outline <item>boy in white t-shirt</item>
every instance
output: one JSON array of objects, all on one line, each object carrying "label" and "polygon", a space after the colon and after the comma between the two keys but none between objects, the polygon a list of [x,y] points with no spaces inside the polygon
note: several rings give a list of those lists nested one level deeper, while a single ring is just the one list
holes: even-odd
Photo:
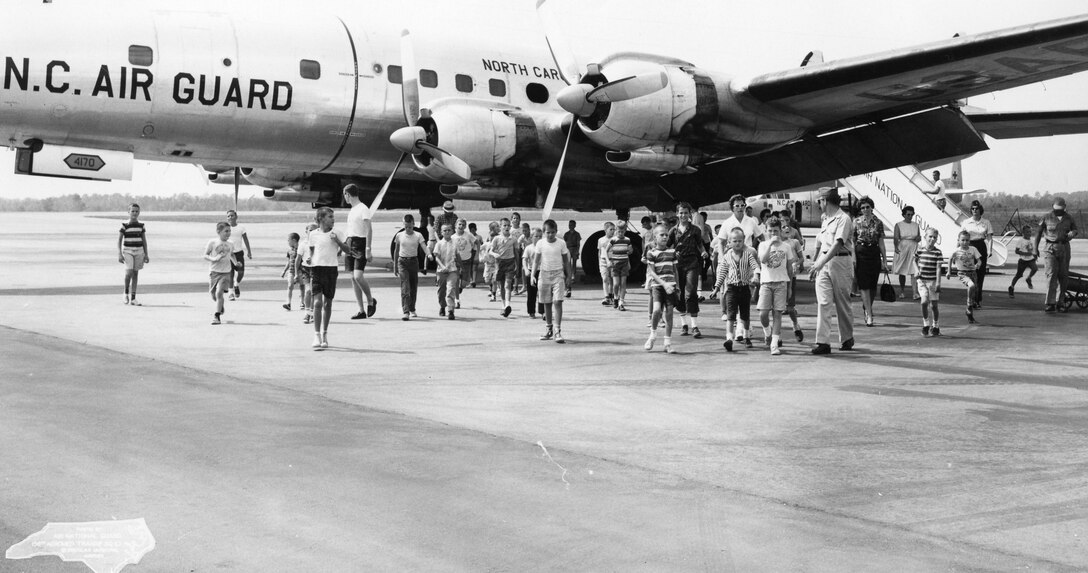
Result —
[{"label": "boy in white t-shirt", "polygon": [[569,288],[571,278],[568,274],[571,255],[565,241],[557,240],[557,223],[550,219],[544,222],[544,238],[537,242],[534,248],[535,252],[532,262],[531,282],[537,286],[539,299],[543,306],[544,318],[547,324],[547,330],[540,340],[553,340],[558,343],[565,343],[561,330],[563,303],[566,289]]},{"label": "boy in white t-shirt", "polygon": [[209,288],[211,296],[216,305],[215,310],[211,324],[216,325],[221,323],[220,317],[225,312],[224,297],[231,285],[231,265],[233,257],[233,245],[230,241],[231,227],[228,222],[219,222],[216,227],[218,238],[210,240],[207,244],[203,258],[210,263],[209,268]]},{"label": "boy in white t-shirt", "polygon": [[[760,319],[765,335],[764,339],[772,355],[780,354],[781,325],[782,315],[786,308],[787,290],[790,279],[789,266],[795,264],[796,255],[792,245],[783,242],[781,237],[782,229],[779,219],[769,219],[765,232],[769,239],[759,244],[757,260],[760,264],[760,290],[757,308],[760,312]],[[770,325],[770,335],[766,332]]]},{"label": "boy in white t-shirt", "polygon": [[361,257],[366,255],[355,250],[346,243],[346,233],[334,228],[334,213],[331,208],[323,207],[316,211],[315,220],[319,227],[309,233],[309,251],[306,256],[312,266],[311,277],[314,307],[314,321],[315,337],[312,346],[316,351],[328,348],[327,333],[338,274],[338,254],[340,250],[354,257]]},{"label": "boy in white t-shirt", "polygon": [[1031,272],[1025,277],[1025,281],[1029,289],[1033,289],[1032,278],[1038,271],[1038,268],[1032,240],[1032,229],[1030,225],[1025,225],[1022,230],[1022,237],[1016,242],[1015,252],[1019,257],[1017,264],[1017,270],[1008,289],[1010,298],[1014,297],[1015,286],[1018,281],[1024,274],[1025,269]]},{"label": "boy in white t-shirt", "polygon": [[602,305],[611,306],[615,303],[613,287],[611,264],[608,254],[608,250],[615,233],[616,227],[614,223],[610,222],[605,222],[604,227],[605,235],[598,240],[597,247],[599,266],[604,297],[601,303]]}]

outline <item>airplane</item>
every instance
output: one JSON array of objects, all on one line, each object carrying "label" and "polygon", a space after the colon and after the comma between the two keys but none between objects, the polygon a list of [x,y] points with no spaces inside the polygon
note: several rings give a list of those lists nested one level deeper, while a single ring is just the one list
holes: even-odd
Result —
[{"label": "airplane", "polygon": [[266,198],[343,207],[342,187],[351,182],[361,186],[371,207],[428,210],[448,199],[489,200],[494,208],[557,208],[596,211],[614,208],[621,217],[634,206],[660,211],[686,200],[697,206],[723,202],[736,192],[751,196],[790,190],[895,166],[938,162],[986,150],[983,132],[1001,137],[1088,132],[1088,111],[1006,114],[966,113],[956,103],[965,98],[1069,75],[1088,69],[1088,14],[943,40],[865,56],[826,61],[814,51],[796,67],[743,78],[668,56],[622,51],[594,61],[580,60],[571,48],[553,0],[535,0],[541,36],[508,45],[452,30],[444,36],[412,34],[412,27],[374,23],[362,6],[337,13],[315,10],[286,17],[267,11],[197,13],[126,6],[120,14],[105,6],[74,10],[60,3],[26,4],[0,21],[3,82],[0,86],[0,135],[16,153],[17,173],[91,179],[126,179],[135,159],[198,164],[216,184],[261,186]]}]

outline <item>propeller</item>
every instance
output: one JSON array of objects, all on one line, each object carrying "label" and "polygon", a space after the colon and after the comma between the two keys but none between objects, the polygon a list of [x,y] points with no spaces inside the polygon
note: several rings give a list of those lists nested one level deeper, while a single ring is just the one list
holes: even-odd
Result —
[{"label": "propeller", "polygon": [[466,182],[472,179],[472,170],[468,164],[456,156],[438,147],[430,110],[420,107],[418,69],[415,64],[413,46],[409,29],[404,29],[401,34],[402,106],[406,126],[396,130],[390,137],[390,142],[394,147],[402,152],[392,172],[375,198],[370,210],[376,211],[380,205],[393,180],[398,169],[408,155],[422,155],[421,163],[428,165],[432,163],[452,177]]},{"label": "propeller", "polygon": [[239,189],[240,185],[241,175],[241,171],[240,167],[235,166],[234,169],[234,209],[237,210],[238,206]]},{"label": "propeller", "polygon": [[[662,70],[629,76],[612,81],[607,81],[598,63],[590,63],[585,68],[585,73],[579,73],[583,69],[579,64],[548,0],[537,0],[536,12],[545,32],[545,40],[562,79],[568,85],[557,94],[556,100],[560,107],[577,118],[589,118],[598,112],[600,104],[625,101],[655,93],[668,85],[668,75]],[[572,123],[568,131],[562,154],[542,211],[543,220],[549,219],[554,205],[563,168],[572,133],[575,127]]]}]

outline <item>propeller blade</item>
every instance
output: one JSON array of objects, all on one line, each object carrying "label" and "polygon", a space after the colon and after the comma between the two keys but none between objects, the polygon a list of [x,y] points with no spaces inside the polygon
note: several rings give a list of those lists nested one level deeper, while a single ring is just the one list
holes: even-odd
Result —
[{"label": "propeller blade", "polygon": [[617,102],[638,98],[659,91],[668,85],[668,75],[663,71],[631,76],[606,83],[592,90],[585,96],[586,100],[592,103]]},{"label": "propeller blade", "polygon": [[573,124],[569,127],[567,136],[558,166],[547,196],[542,213],[542,221],[549,219],[556,199],[563,168],[571,136],[575,128]]},{"label": "propeller blade", "polygon": [[397,172],[403,161],[408,155],[408,153],[402,153],[392,172],[375,198],[370,208],[372,213],[377,211]]},{"label": "propeller blade", "polygon": [[401,33],[402,105],[406,124],[410,126],[415,124],[420,112],[419,84],[418,71],[414,59],[414,51],[409,30],[405,29]]},{"label": "propeller blade", "polygon": [[239,190],[241,177],[241,172],[240,168],[236,166],[234,169],[234,207],[237,211],[238,203]]},{"label": "propeller blade", "polygon": [[470,166],[464,161],[458,157],[432,144],[425,141],[418,141],[416,145],[431,152],[432,161],[436,163],[455,177],[462,179],[462,183],[472,180],[472,171]]},{"label": "propeller blade", "polygon": [[423,151],[418,145],[422,142],[426,142],[426,132],[424,128],[419,126],[411,126],[398,129],[392,133],[389,139],[392,145],[403,153],[417,155]]},{"label": "propeller blade", "polygon": [[551,3],[546,0],[537,0],[536,12],[545,33],[545,38],[554,61],[563,80],[569,85],[577,83],[580,75],[581,68],[559,23]]}]

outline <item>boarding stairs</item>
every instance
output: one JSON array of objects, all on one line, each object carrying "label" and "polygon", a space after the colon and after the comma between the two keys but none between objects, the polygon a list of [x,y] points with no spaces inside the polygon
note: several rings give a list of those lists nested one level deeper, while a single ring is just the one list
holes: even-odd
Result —
[{"label": "boarding stairs", "polygon": [[[909,165],[892,169],[845,178],[841,182],[851,195],[859,198],[867,196],[873,200],[875,213],[884,225],[890,239],[895,223],[902,221],[902,208],[910,204],[915,210],[914,221],[920,225],[923,237],[931,226],[939,231],[938,245],[947,261],[956,248],[957,236],[960,231],[959,222],[968,217],[953,201],[948,200],[944,211],[935,203],[937,188],[916,166]],[[995,238],[988,254],[988,263],[991,268],[1003,266],[1008,257],[1008,246],[1000,239]]]}]

